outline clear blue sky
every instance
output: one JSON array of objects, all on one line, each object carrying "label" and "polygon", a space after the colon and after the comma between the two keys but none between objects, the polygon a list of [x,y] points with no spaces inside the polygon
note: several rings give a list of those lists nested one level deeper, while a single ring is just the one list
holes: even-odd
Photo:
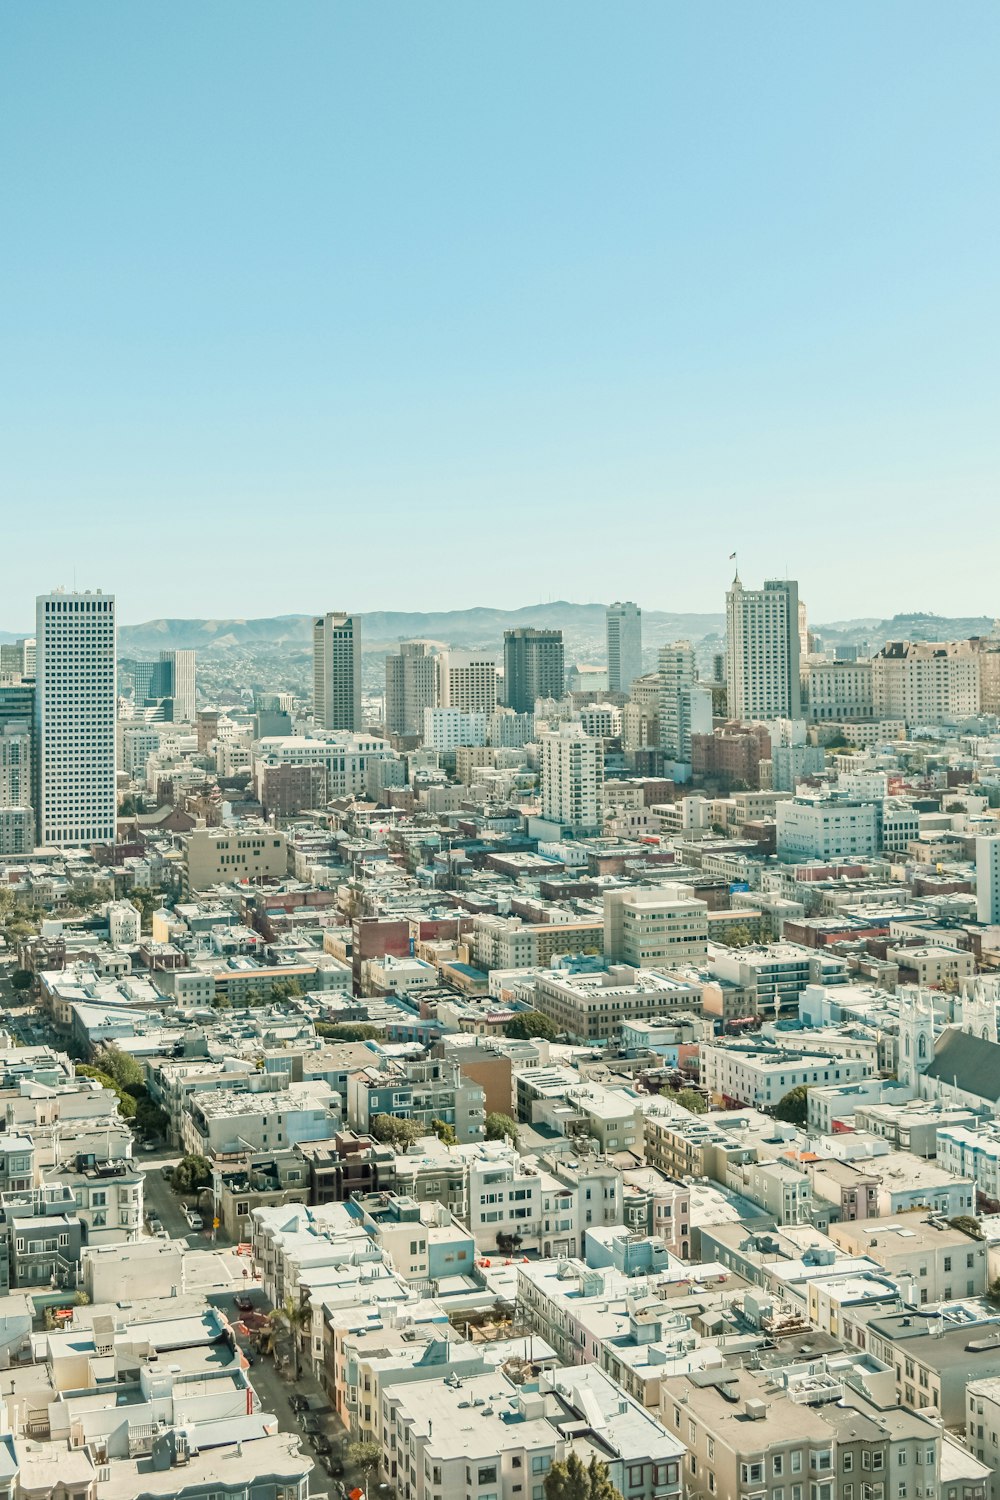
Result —
[{"label": "clear blue sky", "polygon": [[647,608],[720,609],[734,548],[746,582],[788,571],[817,621],[908,608],[1000,613],[995,551],[1000,531],[1000,8],[995,1],[808,4],[546,0],[170,1],[163,5],[29,0],[0,10],[0,533],[2,629],[30,624],[34,593],[62,582],[116,589],[123,622],[163,615],[255,615],[325,608],[411,608],[637,597]]}]

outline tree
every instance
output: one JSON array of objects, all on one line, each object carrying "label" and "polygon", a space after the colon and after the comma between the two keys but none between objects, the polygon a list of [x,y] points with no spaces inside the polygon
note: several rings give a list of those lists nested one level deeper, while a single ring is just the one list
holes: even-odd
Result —
[{"label": "tree", "polygon": [[308,1300],[304,1297],[297,1301],[289,1292],[280,1308],[275,1308],[270,1315],[272,1334],[276,1328],[283,1328],[290,1337],[292,1352],[292,1370],[293,1380],[297,1383],[299,1375],[300,1335],[303,1330],[311,1326],[312,1318],[312,1311]]},{"label": "tree", "polygon": [[747,947],[753,943],[753,937],[750,927],[746,924],[737,924],[729,930],[726,944],[733,948]]},{"label": "tree", "polygon": [[567,1459],[552,1464],[544,1480],[545,1500],[621,1500],[621,1496],[612,1483],[607,1465],[592,1457],[589,1465],[585,1465],[575,1452],[571,1452]]},{"label": "tree", "polygon": [[136,1113],[136,1100],[134,1096],[122,1088],[111,1075],[92,1065],[77,1063],[74,1070],[77,1075],[95,1080],[115,1094],[118,1100],[120,1115],[126,1119],[132,1119]]},{"label": "tree", "polygon": [[145,1096],[136,1100],[136,1125],[144,1134],[150,1137],[161,1137],[165,1135],[169,1125],[169,1114]]},{"label": "tree", "polygon": [[143,886],[133,886],[129,893],[129,899],[140,913],[142,927],[147,931],[150,926],[153,913],[161,908],[163,901],[163,893],[157,889]]},{"label": "tree", "polygon": [[174,1191],[180,1195],[196,1193],[200,1188],[209,1185],[212,1180],[212,1166],[205,1157],[200,1155],[185,1155],[175,1167],[171,1179],[171,1185]]},{"label": "tree", "polygon": [[505,1137],[510,1137],[514,1145],[518,1144],[519,1134],[517,1125],[511,1117],[501,1112],[490,1112],[485,1115],[485,1138],[492,1141],[501,1140]]},{"label": "tree", "polygon": [[365,1440],[350,1444],[347,1451],[348,1464],[361,1474],[365,1481],[363,1487],[367,1495],[370,1488],[371,1476],[377,1472],[381,1462],[381,1445],[373,1441]]},{"label": "tree", "polygon": [[556,1026],[548,1016],[536,1011],[526,1011],[515,1014],[504,1026],[504,1035],[510,1039],[524,1039],[529,1040],[537,1038],[552,1041],[558,1034]]},{"label": "tree", "polygon": [[29,990],[34,982],[34,975],[30,970],[20,969],[16,969],[13,974],[11,980],[12,987],[15,991],[22,992]]},{"label": "tree", "polygon": [[145,1076],[142,1067],[132,1056],[113,1045],[108,1045],[99,1049],[94,1060],[99,1069],[111,1077],[118,1087],[130,1093],[136,1098],[145,1094]]},{"label": "tree", "polygon": [[773,1113],[776,1119],[796,1125],[802,1125],[806,1123],[808,1112],[808,1089],[804,1084],[794,1088],[784,1095],[775,1107]]},{"label": "tree", "polygon": [[442,1143],[449,1146],[458,1145],[458,1138],[457,1133],[453,1125],[435,1117],[432,1121],[432,1129]]},{"label": "tree", "polygon": [[398,1150],[404,1150],[419,1140],[423,1132],[418,1122],[408,1119],[379,1113],[370,1121],[370,1132],[376,1141],[394,1146]]},{"label": "tree", "polygon": [[301,986],[297,978],[288,978],[275,981],[270,988],[270,1003],[279,1003],[302,994]]},{"label": "tree", "polygon": [[365,1023],[333,1023],[318,1021],[315,1025],[316,1034],[326,1039],[348,1042],[359,1042],[384,1039],[385,1034],[384,1029]]},{"label": "tree", "polygon": [[948,1220],[950,1226],[965,1233],[971,1237],[977,1239],[983,1239],[982,1227],[978,1219],[971,1215],[960,1215]]},{"label": "tree", "polygon": [[694,1089],[686,1088],[680,1090],[676,1096],[676,1101],[684,1108],[694,1113],[699,1114],[707,1112],[708,1106],[704,1096]]}]

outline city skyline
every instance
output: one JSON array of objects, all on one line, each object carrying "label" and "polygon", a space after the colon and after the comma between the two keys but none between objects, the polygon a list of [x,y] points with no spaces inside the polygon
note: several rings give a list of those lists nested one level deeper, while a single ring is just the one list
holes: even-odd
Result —
[{"label": "city skyline", "polygon": [[[22,6],[5,16],[0,117],[10,231],[0,245],[6,348],[0,469],[7,546],[28,555],[39,515],[45,516],[47,578],[115,589],[124,622],[174,615],[246,616],[266,538],[270,614],[321,607],[330,557],[378,555],[351,607],[416,606],[443,536],[462,539],[468,566],[450,571],[449,596],[456,608],[478,603],[500,524],[518,542],[508,590],[516,606],[556,593],[686,610],[714,607],[731,550],[753,578],[783,571],[802,581],[814,620],[920,608],[966,611],[969,538],[990,532],[998,497],[996,196],[985,191],[1000,115],[991,62],[1000,41],[1000,11],[975,3],[956,16],[929,4],[770,9],[766,27],[752,7],[718,19],[704,8],[635,3],[613,14],[591,4],[473,8],[442,4],[433,28],[419,10],[301,4],[278,25],[267,6],[180,3],[161,13],[105,2],[74,13]],[[33,603],[21,576],[9,579],[3,629],[27,628]],[[635,547],[629,516],[667,547]],[[993,613],[985,580],[976,608]],[[204,539],[224,523],[222,550]]]}]

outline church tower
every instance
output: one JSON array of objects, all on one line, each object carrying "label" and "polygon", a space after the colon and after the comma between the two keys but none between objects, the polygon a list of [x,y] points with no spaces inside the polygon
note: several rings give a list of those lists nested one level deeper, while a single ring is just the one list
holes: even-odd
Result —
[{"label": "church tower", "polygon": [[1000,996],[1000,981],[978,977],[963,982],[961,1002],[962,1012],[962,1030],[970,1034],[995,1043],[998,1041],[997,1015],[998,1000]]},{"label": "church tower", "polygon": [[933,1002],[931,997],[917,987],[906,987],[900,991],[899,1048],[898,1077],[901,1083],[916,1089],[918,1077],[925,1071],[933,1057],[934,1043],[934,1023]]}]

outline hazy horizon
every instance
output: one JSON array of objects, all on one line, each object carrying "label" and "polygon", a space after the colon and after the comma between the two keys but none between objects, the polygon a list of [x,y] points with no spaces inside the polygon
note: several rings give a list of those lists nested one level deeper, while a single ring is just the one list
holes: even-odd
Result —
[{"label": "hazy horizon", "polygon": [[696,5],[640,0],[613,8],[586,0],[421,6],[181,0],[162,8],[98,0],[84,6],[8,5],[0,19],[0,131],[6,230],[0,242],[4,360],[0,381],[0,491],[4,495],[5,623],[33,618],[33,597],[61,580],[116,592],[122,619],[240,617],[302,612],[303,601],[357,608],[474,607],[485,590],[515,607],[550,594],[635,598],[648,609],[720,610],[736,549],[745,582],[793,576],[816,621],[920,609],[967,614],[982,552],[1000,514],[1000,197],[990,189],[1000,126],[1000,7],[975,0],[957,9],[921,0],[848,0],[837,7]]}]

